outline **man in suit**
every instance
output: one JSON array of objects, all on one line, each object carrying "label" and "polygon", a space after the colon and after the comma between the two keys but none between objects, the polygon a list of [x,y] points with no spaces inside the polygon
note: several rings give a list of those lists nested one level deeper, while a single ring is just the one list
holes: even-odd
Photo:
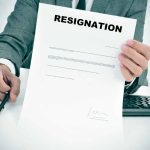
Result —
[{"label": "man in suit", "polygon": [[[9,16],[7,25],[4,30],[0,35],[0,99],[2,99],[5,92],[10,91],[10,100],[15,101],[19,93],[20,85],[19,77],[19,68],[24,67],[29,68],[31,59],[34,38],[36,23],[39,2],[56,5],[75,8],[79,7],[79,3],[83,3],[84,0],[23,0],[18,0],[16,4],[14,12]],[[127,82],[125,86],[125,92],[126,94],[135,92],[139,87],[145,83],[147,73],[148,61],[150,58],[150,47],[141,43],[142,42],[143,32],[147,2],[147,0],[90,0],[86,0],[86,5],[85,10],[108,14],[133,18],[137,19],[137,23],[135,35],[134,40],[129,40],[122,45],[122,51],[118,57],[120,61],[120,67],[122,74]]]}]

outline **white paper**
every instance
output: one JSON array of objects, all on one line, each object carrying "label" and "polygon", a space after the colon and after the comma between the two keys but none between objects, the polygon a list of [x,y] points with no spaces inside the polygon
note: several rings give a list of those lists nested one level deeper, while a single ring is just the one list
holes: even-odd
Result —
[{"label": "white paper", "polygon": [[[118,142],[121,142],[122,112],[124,81],[119,70],[118,55],[119,54],[121,45],[128,39],[133,38],[136,21],[132,19],[83,11],[44,4],[40,4],[34,46],[32,61],[24,103],[19,125],[19,128],[24,136],[24,149],[49,150],[89,150],[112,149],[113,147],[117,148]],[[122,26],[122,33],[107,30],[88,27],[54,21],[55,15],[58,15],[87,20]]]}]

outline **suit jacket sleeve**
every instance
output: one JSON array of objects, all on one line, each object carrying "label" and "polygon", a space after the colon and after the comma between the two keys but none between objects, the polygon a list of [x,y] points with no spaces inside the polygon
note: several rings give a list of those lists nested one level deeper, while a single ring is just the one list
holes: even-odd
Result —
[{"label": "suit jacket sleeve", "polygon": [[[137,23],[134,39],[139,41],[142,42],[143,40],[143,34],[145,19],[146,10],[147,4],[147,0],[133,0],[132,4],[128,12],[126,17],[133,18],[137,19]],[[129,94],[133,93],[142,85],[146,84],[146,78],[148,70],[145,70],[140,77],[136,78],[135,80],[132,84],[132,85],[125,87],[125,94]]]},{"label": "suit jacket sleeve", "polygon": [[33,45],[34,36],[36,23],[38,8],[38,0],[18,0],[15,6],[15,9],[8,18],[8,22],[4,30],[0,35],[0,57],[3,58],[10,60],[14,63],[16,70],[16,75],[20,76],[19,75],[19,68],[20,68],[22,64],[22,60],[26,57],[26,55],[31,48],[28,48]]}]

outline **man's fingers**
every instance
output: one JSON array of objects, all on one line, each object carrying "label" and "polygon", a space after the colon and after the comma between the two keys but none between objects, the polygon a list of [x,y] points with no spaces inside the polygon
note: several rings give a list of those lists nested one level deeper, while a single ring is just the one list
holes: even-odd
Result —
[{"label": "man's fingers", "polygon": [[5,94],[0,92],[0,100],[1,102],[4,98]]},{"label": "man's fingers", "polygon": [[128,40],[127,43],[127,45],[133,48],[134,49],[135,49],[141,54],[148,60],[150,59],[150,47],[149,46],[137,41],[133,40]]},{"label": "man's fingers", "polygon": [[134,78],[134,77],[126,67],[122,65],[120,65],[120,67],[122,74],[124,78],[127,82],[132,82]]},{"label": "man's fingers", "polygon": [[11,102],[12,101],[16,101],[16,99],[20,92],[20,79],[14,75],[13,75],[11,79],[11,84],[10,97]]},{"label": "man's fingers", "polygon": [[[0,93],[5,93],[9,91],[10,99],[11,101],[15,101],[18,95],[19,95],[20,89],[20,79],[10,72],[9,68],[7,66],[0,64]],[[1,96],[0,96],[1,99],[3,97]]]},{"label": "man's fingers", "polygon": [[124,55],[125,55],[132,60],[137,64],[142,67],[143,71],[144,70],[148,67],[148,62],[146,58],[142,55],[139,53],[134,49],[126,45],[123,45],[122,47],[122,51]]},{"label": "man's fingers", "polygon": [[0,92],[4,93],[9,91],[10,89],[10,88],[5,82],[3,79],[3,76],[1,70],[0,72]]},{"label": "man's fingers", "polygon": [[122,54],[120,54],[119,57],[119,59],[122,65],[124,66],[136,77],[140,76],[142,74],[143,70],[142,68],[133,62],[128,58],[124,55]]}]

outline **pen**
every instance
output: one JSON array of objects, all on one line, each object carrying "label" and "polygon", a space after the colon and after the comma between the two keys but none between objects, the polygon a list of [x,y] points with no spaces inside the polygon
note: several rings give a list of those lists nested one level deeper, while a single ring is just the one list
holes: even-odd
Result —
[{"label": "pen", "polygon": [[3,110],[6,103],[9,99],[9,93],[8,91],[5,95],[4,99],[3,100],[0,105],[0,111],[2,111],[2,108]]}]

